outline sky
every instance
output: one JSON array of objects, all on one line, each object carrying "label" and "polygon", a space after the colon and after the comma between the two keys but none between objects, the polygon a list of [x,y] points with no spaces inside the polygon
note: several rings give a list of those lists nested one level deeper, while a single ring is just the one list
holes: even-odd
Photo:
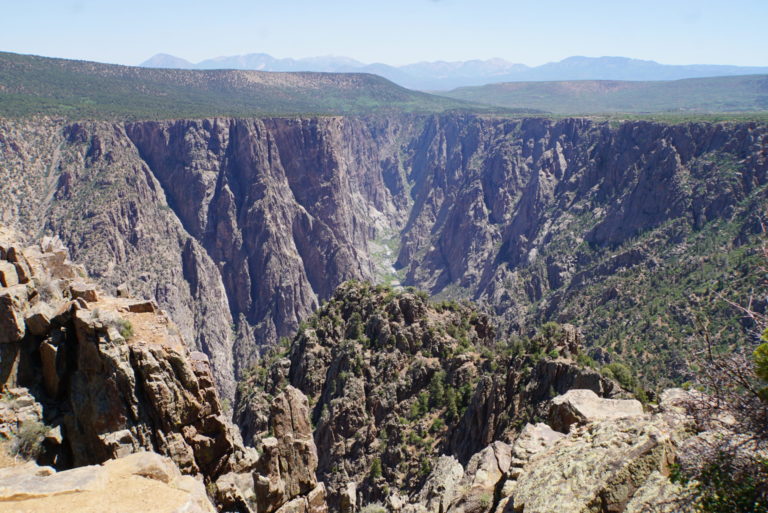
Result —
[{"label": "sky", "polygon": [[768,0],[315,0],[128,0],[0,0],[0,51],[136,65],[157,53],[167,53],[195,62],[214,57],[265,52],[275,57],[346,56],[367,63],[379,62],[398,65],[422,61],[501,58],[516,63],[538,65],[572,56],[619,56],[653,60],[666,64],[697,64],[768,65]]}]

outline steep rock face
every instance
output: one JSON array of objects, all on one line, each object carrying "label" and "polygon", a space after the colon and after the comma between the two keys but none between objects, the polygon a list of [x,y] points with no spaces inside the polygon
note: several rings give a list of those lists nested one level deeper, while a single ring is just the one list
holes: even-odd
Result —
[{"label": "steep rock face", "polygon": [[[218,271],[204,250],[185,230],[168,207],[162,187],[141,159],[120,125],[100,123],[63,124],[42,120],[38,122],[24,122],[21,126],[8,122],[0,122],[0,148],[3,160],[4,183],[13,184],[12,188],[2,187],[4,217],[10,217],[30,233],[51,232],[58,234],[70,250],[74,259],[87,263],[89,273],[105,287],[111,289],[124,282],[135,296],[156,299],[172,316],[185,340],[210,356],[217,383],[225,397],[231,397],[234,391],[231,318],[224,289]],[[16,189],[28,186],[25,195]]]},{"label": "steep rock face", "polygon": [[[470,296],[489,305],[512,326],[524,329],[546,320],[581,323],[589,339],[627,355],[654,376],[662,369],[678,372],[683,367],[673,346],[693,317],[679,293],[683,283],[700,291],[726,288],[739,295],[746,258],[756,258],[762,215],[765,209],[768,162],[765,152],[767,131],[763,124],[696,124],[668,125],[646,122],[623,123],[616,126],[579,119],[552,121],[538,119],[504,122],[471,118],[433,117],[415,144],[409,175],[414,202],[403,236],[397,263],[407,271],[405,282],[415,284],[441,296]],[[701,254],[724,256],[701,272]],[[725,318],[722,313],[707,311],[711,318]],[[641,305],[636,298],[642,293],[649,299]],[[660,313],[658,305],[671,307]]]},{"label": "steep rock face", "polygon": [[[290,389],[277,399],[268,415],[275,437],[271,439],[274,450],[264,452],[260,458],[254,449],[244,447],[238,432],[225,416],[206,354],[189,351],[175,324],[151,301],[107,294],[88,278],[83,268],[69,261],[66,248],[56,239],[45,238],[41,244],[24,247],[13,240],[13,234],[0,226],[0,256],[7,265],[7,286],[0,286],[0,296],[12,288],[19,301],[10,305],[10,310],[0,312],[0,322],[7,324],[8,318],[21,319],[21,329],[0,345],[2,370],[0,387],[10,390],[0,398],[0,432],[33,447],[42,442],[41,451],[25,449],[33,457],[62,470],[107,462],[130,454],[149,451],[169,457],[174,470],[206,482],[219,507],[244,513],[259,511],[326,511],[325,488],[315,480],[317,455],[310,428],[307,400],[298,390]],[[98,488],[102,494],[118,484],[94,470],[99,481],[111,481]],[[279,493],[265,493],[262,483],[274,483]],[[70,482],[66,472],[46,483]]]},{"label": "steep rock face", "polygon": [[198,122],[152,123],[129,124],[128,134],[161,183],[185,227],[202,244],[219,267],[233,314],[255,328],[248,340],[239,339],[238,360],[241,371],[253,361],[254,345],[293,334],[301,321],[343,281],[353,278],[373,279],[373,269],[367,242],[399,224],[404,213],[396,208],[404,187],[396,181],[388,188],[381,170],[383,160],[393,159],[393,143],[403,128],[388,122],[323,118],[317,119],[214,120]]},{"label": "steep rock face", "polygon": [[258,511],[272,512],[281,507],[287,510],[309,510],[317,507],[316,501],[318,497],[323,504],[325,495],[325,486],[317,481],[315,473],[318,461],[317,451],[312,435],[307,398],[297,389],[289,386],[273,400],[270,415],[270,432],[276,435],[259,441],[262,452],[257,469],[260,474],[255,483],[255,490],[257,497]]},{"label": "steep rock face", "polygon": [[[9,256],[28,269],[26,283],[14,285],[21,300],[14,311],[2,314],[21,319],[21,335],[3,344],[3,384],[24,386],[32,390],[44,409],[46,422],[61,428],[61,438],[53,456],[55,465],[64,468],[98,463],[143,449],[169,455],[184,473],[204,475],[212,479],[233,466],[243,455],[236,436],[224,418],[207,357],[201,353],[190,353],[174,323],[151,302],[129,298],[115,298],[105,294],[87,279],[83,269],[67,260],[67,251],[58,240],[45,239],[41,245],[24,247],[0,236],[4,256]],[[10,287],[2,287],[0,294]]]},{"label": "steep rock face", "polygon": [[[3,164],[2,217],[33,230],[57,233],[105,286],[128,281],[135,294],[154,298],[169,312],[193,347],[210,355],[215,377],[226,398],[233,396],[232,372],[240,374],[255,360],[258,347],[294,333],[302,320],[345,279],[394,278],[445,297],[470,297],[483,301],[513,329],[526,330],[549,319],[583,325],[589,339],[653,370],[681,367],[673,342],[692,317],[678,289],[734,288],[735,293],[749,288],[741,274],[756,245],[766,200],[766,126],[758,123],[691,123],[675,125],[647,122],[602,123],[584,119],[494,119],[462,114],[420,116],[395,115],[370,117],[271,119],[69,124],[46,119],[0,122],[0,152]],[[656,296],[645,304],[637,305],[638,286]],[[719,270],[717,285],[701,271],[703,264]],[[698,257],[702,247],[715,248],[706,263]]]},{"label": "steep rock face", "polygon": [[[620,394],[619,386],[590,370],[582,369],[567,357],[578,350],[576,331],[567,326],[557,339],[539,339],[539,356],[495,342],[495,332],[488,318],[469,306],[451,302],[432,304],[422,295],[352,282],[343,284],[294,339],[292,345],[274,348],[239,386],[235,418],[248,444],[267,444],[271,420],[263,413],[270,403],[273,409],[282,403],[281,389],[295,387],[309,396],[318,454],[317,477],[327,485],[330,507],[342,509],[388,499],[396,510],[414,493],[433,506],[445,502],[439,494],[453,488],[474,488],[474,496],[466,498],[467,508],[484,501],[511,463],[506,444],[514,440],[523,422],[546,414],[547,402],[553,390],[565,391],[579,383],[593,388],[602,395]],[[462,464],[474,469],[461,485],[453,470],[457,464],[464,475]],[[426,479],[434,466],[441,469],[439,475]],[[545,353],[561,353],[557,359],[543,357]],[[490,454],[477,455],[493,444]],[[475,478],[478,473],[496,477]]]},{"label": "steep rock face", "polygon": [[414,201],[397,263],[408,268],[408,280],[436,292],[455,284],[477,297],[499,300],[501,277],[514,281],[516,268],[526,267],[540,259],[546,244],[558,243],[557,249],[569,249],[562,253],[547,251],[547,272],[528,294],[535,301],[548,289],[567,287],[576,270],[594,263],[571,251],[583,241],[599,247],[613,247],[676,218],[700,227],[716,218],[729,215],[736,204],[765,183],[768,166],[763,150],[767,131],[763,125],[747,124],[734,126],[705,124],[669,125],[645,122],[625,123],[616,128],[582,119],[555,121],[540,119],[505,122],[475,118],[433,117],[414,146],[411,173]]}]

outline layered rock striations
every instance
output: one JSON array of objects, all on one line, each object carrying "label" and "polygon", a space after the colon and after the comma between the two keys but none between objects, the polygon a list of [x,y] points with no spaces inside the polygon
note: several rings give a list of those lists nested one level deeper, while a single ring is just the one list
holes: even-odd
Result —
[{"label": "layered rock striations", "polygon": [[[398,174],[397,141],[408,128],[385,120],[370,121],[335,118],[312,119],[218,120],[191,122],[128,124],[127,134],[162,185],[185,228],[201,243],[219,268],[233,314],[247,326],[236,350],[241,371],[252,361],[255,345],[295,333],[299,323],[342,282],[353,278],[373,279],[373,268],[368,247],[369,241],[401,224],[406,212],[397,207],[404,187]],[[393,169],[388,184],[380,167],[389,158]]]},{"label": "layered rock striations", "polygon": [[[597,122],[586,119],[495,119],[466,114],[420,115],[395,114],[361,117],[67,123],[48,119],[1,121],[0,132],[2,218],[33,231],[57,233],[73,253],[105,287],[127,283],[135,295],[155,299],[172,316],[194,348],[209,355],[216,380],[225,398],[234,396],[233,375],[240,375],[256,358],[258,347],[294,333],[302,320],[345,279],[393,279],[445,297],[470,297],[485,303],[512,328],[524,330],[549,319],[583,325],[588,338],[653,369],[681,367],[674,345],[692,316],[681,290],[709,291],[749,286],[744,270],[753,254],[765,205],[766,126],[758,123],[688,123],[674,125],[641,121]],[[657,295],[638,305],[638,287]]]}]

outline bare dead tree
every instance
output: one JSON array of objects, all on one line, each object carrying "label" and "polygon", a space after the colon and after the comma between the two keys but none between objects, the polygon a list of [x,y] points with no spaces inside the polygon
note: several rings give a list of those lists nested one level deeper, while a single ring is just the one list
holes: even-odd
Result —
[{"label": "bare dead tree", "polygon": [[[683,475],[696,482],[699,493],[698,501],[705,506],[703,511],[768,511],[768,404],[759,392],[767,385],[758,375],[753,354],[759,344],[765,342],[763,335],[768,327],[768,316],[755,310],[752,298],[744,306],[721,297],[753,325],[743,346],[724,353],[718,345],[719,333],[712,333],[706,319],[699,321],[700,338],[697,349],[693,351],[688,363],[695,376],[695,391],[691,393],[687,408],[695,423],[698,434],[683,449],[680,460]],[[763,247],[764,260],[768,263],[768,250]]]}]

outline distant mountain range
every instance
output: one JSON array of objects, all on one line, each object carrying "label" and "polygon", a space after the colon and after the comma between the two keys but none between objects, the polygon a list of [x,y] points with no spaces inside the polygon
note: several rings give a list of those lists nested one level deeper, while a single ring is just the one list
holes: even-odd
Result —
[{"label": "distant mountain range", "polygon": [[377,74],[405,87],[423,90],[448,90],[456,88],[506,82],[586,80],[606,80],[649,81],[759,74],[768,74],[768,67],[750,67],[723,65],[665,65],[654,61],[633,59],[622,57],[570,57],[560,61],[532,67],[499,59],[448,62],[442,61],[422,62],[401,66],[392,66],[380,63],[366,64],[350,58],[329,56],[298,59],[286,58],[275,58],[263,52],[244,55],[219,57],[195,63],[167,54],[158,54],[140,64],[141,67],[191,69],[229,69],[275,71],[360,72]]}]

